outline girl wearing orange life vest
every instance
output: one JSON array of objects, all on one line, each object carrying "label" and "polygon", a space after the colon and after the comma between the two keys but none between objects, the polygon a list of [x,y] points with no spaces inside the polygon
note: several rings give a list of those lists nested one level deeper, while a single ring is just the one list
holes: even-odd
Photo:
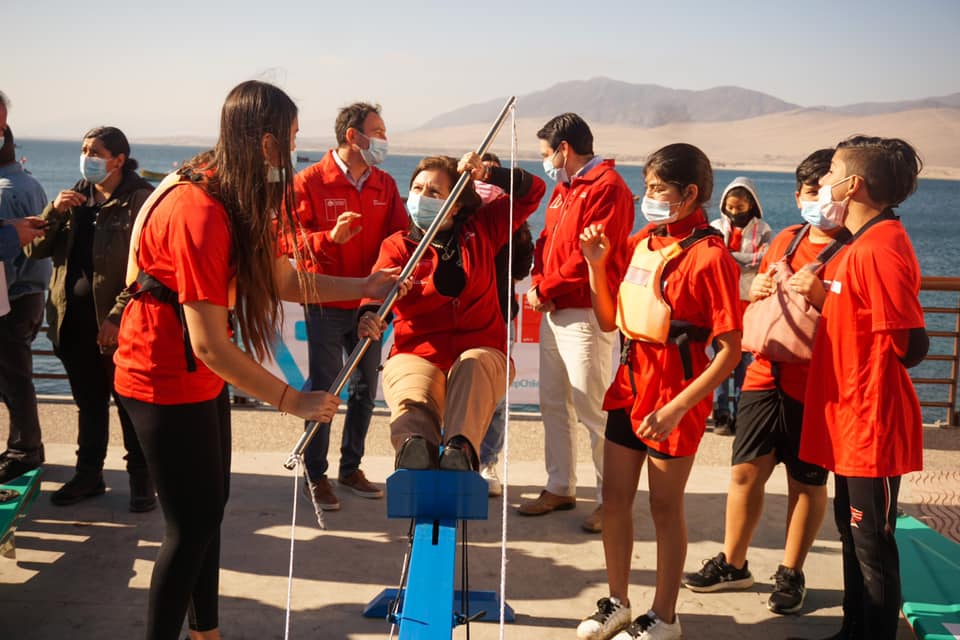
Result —
[{"label": "girl wearing orange life vest", "polygon": [[[741,320],[738,301],[738,268],[720,238],[711,234],[702,205],[711,197],[713,178],[709,160],[696,146],[675,143],[652,153],[645,167],[646,192],[641,209],[651,224],[629,239],[627,250],[633,257],[621,284],[617,301],[609,292],[604,265],[612,247],[601,225],[590,225],[581,235],[582,250],[589,267],[592,303],[600,327],[608,331],[619,325],[627,334],[648,336],[626,341],[620,367],[603,403],[608,415],[605,435],[603,493],[603,538],[610,596],[599,600],[597,611],[578,625],[578,637],[587,640],[603,640],[616,635],[617,640],[681,638],[680,624],[675,611],[687,546],[683,504],[684,490],[711,406],[711,393],[718,383],[729,375],[740,357]],[[656,589],[651,609],[632,621],[628,590],[633,541],[632,507],[642,467],[648,456],[650,506],[657,537]],[[668,313],[660,314],[662,331],[638,332],[639,320],[662,299]],[[665,260],[653,274],[643,274],[642,263],[658,251]],[[722,347],[714,360],[709,362],[704,348],[713,337]],[[635,286],[652,281],[648,303],[642,303]],[[665,337],[663,342],[648,341]]]}]

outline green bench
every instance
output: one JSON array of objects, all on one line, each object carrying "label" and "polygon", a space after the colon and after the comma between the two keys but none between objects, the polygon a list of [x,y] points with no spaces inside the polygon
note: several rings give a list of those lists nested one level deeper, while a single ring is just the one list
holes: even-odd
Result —
[{"label": "green bench", "polygon": [[902,610],[918,638],[929,640],[955,640],[960,637],[960,545],[946,538],[911,516],[902,516],[898,518],[896,534],[899,549],[903,603]]},{"label": "green bench", "polygon": [[15,558],[15,550],[14,537],[18,524],[25,516],[26,511],[40,491],[40,476],[43,469],[37,468],[5,484],[0,485],[0,496],[4,496],[0,504],[0,557]]}]

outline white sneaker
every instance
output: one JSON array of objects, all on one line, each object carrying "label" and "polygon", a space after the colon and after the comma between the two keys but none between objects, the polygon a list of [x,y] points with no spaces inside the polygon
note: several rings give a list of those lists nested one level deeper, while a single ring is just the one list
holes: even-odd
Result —
[{"label": "white sneaker", "polygon": [[618,598],[612,597],[604,597],[597,602],[597,610],[589,617],[580,622],[577,628],[577,637],[581,640],[606,640],[619,631],[627,627],[631,619],[631,611],[629,607],[622,604]]},{"label": "white sneaker", "polygon": [[493,497],[498,497],[502,495],[503,489],[502,484],[498,476],[495,463],[482,466],[480,473],[482,478],[487,482],[488,488],[488,496]]},{"label": "white sneaker", "polygon": [[613,640],[680,640],[682,635],[679,616],[675,616],[675,623],[669,624],[658,618],[655,611],[651,610],[637,618],[627,627],[613,638]]}]

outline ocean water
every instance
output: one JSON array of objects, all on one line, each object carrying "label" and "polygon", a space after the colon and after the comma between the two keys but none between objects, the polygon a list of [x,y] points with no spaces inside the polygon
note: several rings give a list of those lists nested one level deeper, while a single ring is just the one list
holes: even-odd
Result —
[{"label": "ocean water", "polygon": [[[960,277],[960,252],[958,246],[960,222],[954,208],[960,204],[960,181],[921,179],[918,190],[898,210],[914,245],[924,275]],[[79,178],[80,142],[18,139],[18,157],[25,160],[24,165],[41,183],[51,201],[60,190],[70,188]],[[756,184],[766,220],[776,232],[801,221],[794,201],[795,181],[793,175],[784,173],[717,170],[714,176],[714,197],[718,197],[725,185],[741,174],[750,177]],[[201,147],[138,144],[132,146],[132,156],[138,160],[141,168],[161,172],[171,171],[205,148]],[[394,177],[402,195],[406,195],[411,174],[420,156],[390,155],[381,167]],[[617,168],[634,193],[642,194],[645,187],[641,166],[621,165]],[[958,295],[954,293],[924,292],[920,298],[925,306],[958,306]],[[916,377],[943,377],[949,372],[943,363],[925,362],[912,371]],[[954,330],[953,318],[931,313],[927,318],[929,329]],[[61,381],[38,381],[38,387],[42,393],[68,393],[66,383]],[[921,397],[929,399],[945,398],[944,387],[922,386],[918,388]],[[540,209],[529,222],[536,235],[543,227],[546,197]],[[930,353],[948,353],[952,346],[947,339],[933,339]],[[43,371],[60,370],[58,360],[50,358],[36,362],[37,369]],[[518,164],[528,171],[543,176],[540,162],[522,161]],[[942,418],[942,411],[925,409],[925,419],[931,422]],[[711,219],[720,215],[716,202],[711,202],[707,213]],[[319,159],[323,151],[300,151],[313,161]],[[642,227],[642,217],[638,209],[634,228]],[[40,337],[37,347],[46,342]]]}]

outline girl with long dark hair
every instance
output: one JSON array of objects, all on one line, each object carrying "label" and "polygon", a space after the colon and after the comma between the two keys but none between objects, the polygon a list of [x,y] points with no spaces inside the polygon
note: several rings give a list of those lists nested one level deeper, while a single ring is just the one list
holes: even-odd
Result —
[{"label": "girl with long dark hair", "polygon": [[[165,536],[152,574],[147,630],[148,640],[176,639],[188,610],[191,639],[218,639],[218,587],[220,526],[229,491],[231,429],[226,382],[282,410],[308,420],[329,421],[337,411],[338,399],[327,392],[299,392],[261,366],[279,326],[280,300],[317,302],[383,296],[396,281],[396,273],[378,272],[364,279],[308,275],[296,270],[276,249],[277,234],[294,233],[291,154],[298,125],[296,105],[281,89],[263,82],[247,81],[232,89],[223,105],[219,139],[213,149],[187,162],[175,187],[161,185],[162,195],[144,205],[134,230],[128,281],[138,272],[134,297],[124,313],[116,358],[116,389],[133,422],[155,481],[166,522]],[[231,340],[231,326],[238,332],[247,354]]]}]

